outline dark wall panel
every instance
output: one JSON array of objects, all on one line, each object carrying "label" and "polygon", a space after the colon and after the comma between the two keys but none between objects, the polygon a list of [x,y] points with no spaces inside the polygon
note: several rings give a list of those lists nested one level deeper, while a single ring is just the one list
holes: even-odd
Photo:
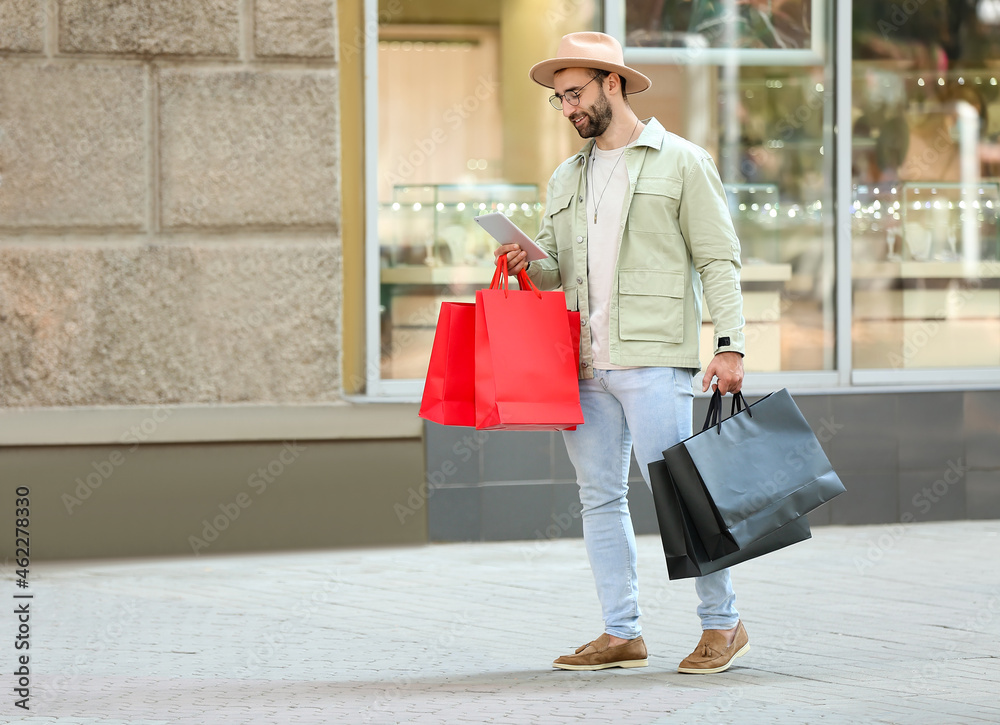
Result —
[{"label": "dark wall panel", "polygon": [[[30,488],[30,526],[32,559],[161,555],[200,555],[248,551],[421,543],[427,540],[427,489],[420,487],[425,464],[421,440],[403,441],[309,441],[302,443],[251,443],[126,446],[21,447],[0,449],[0,521],[13,523],[14,490],[21,485]],[[12,556],[13,535],[0,541],[0,556]]]},{"label": "dark wall panel", "polygon": [[[862,524],[1000,517],[1000,391],[974,392],[852,392],[843,394],[795,395],[796,400],[849,491],[809,516],[812,524]],[[564,513],[576,499],[575,477],[559,433],[482,433],[427,424],[427,460],[439,462],[471,435],[481,436],[480,446],[436,494],[430,505],[430,539],[436,541],[533,538],[539,521]],[[637,534],[657,532],[650,494],[634,462],[630,475],[630,505]],[[697,398],[692,416],[697,430],[707,410],[707,398]],[[550,499],[538,488],[559,490],[549,509],[540,511]],[[463,515],[463,506],[479,506],[475,512]],[[564,535],[578,535],[577,521]],[[492,490],[507,485],[503,492]]]}]

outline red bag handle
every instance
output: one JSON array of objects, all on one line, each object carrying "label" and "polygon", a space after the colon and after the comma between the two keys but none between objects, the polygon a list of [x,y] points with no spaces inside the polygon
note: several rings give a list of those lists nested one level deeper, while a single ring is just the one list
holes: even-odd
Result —
[{"label": "red bag handle", "polygon": [[497,259],[495,271],[489,287],[490,290],[503,289],[506,297],[509,288],[507,268],[507,259],[505,254],[500,254]]},{"label": "red bag handle", "polygon": [[522,270],[517,275],[520,289],[527,291],[532,291],[541,300],[541,293],[540,291],[527,274],[526,271]]},{"label": "red bag handle", "polygon": [[[497,266],[492,279],[489,289],[503,289],[506,297],[509,292],[509,279],[507,258],[505,254],[501,254],[497,259]],[[533,283],[524,270],[517,273],[517,279],[521,290],[526,291],[532,291],[540,299],[542,295],[537,286]]]}]

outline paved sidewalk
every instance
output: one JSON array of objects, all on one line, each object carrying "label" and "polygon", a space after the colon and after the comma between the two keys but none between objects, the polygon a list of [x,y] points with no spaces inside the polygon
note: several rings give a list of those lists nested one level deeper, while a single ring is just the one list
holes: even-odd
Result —
[{"label": "paved sidewalk", "polygon": [[[650,666],[644,669],[571,672],[550,669],[550,661],[601,633],[599,610],[582,540],[443,545],[414,548],[32,565],[29,714],[14,707],[17,620],[9,603],[0,619],[1,722],[151,725],[155,723],[747,723],[903,723],[907,724],[1000,723],[1000,521],[817,529],[812,540],[733,569],[739,603],[752,648],[728,673],[711,676],[679,675],[675,666],[696,644],[699,634],[691,581],[668,582],[658,539],[640,536],[640,582]],[[8,566],[2,595],[10,604],[17,592]]]}]

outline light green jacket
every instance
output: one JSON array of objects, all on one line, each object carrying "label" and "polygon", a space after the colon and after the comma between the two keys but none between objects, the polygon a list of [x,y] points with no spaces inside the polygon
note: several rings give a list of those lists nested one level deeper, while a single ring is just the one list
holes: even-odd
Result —
[{"label": "light green jacket", "polygon": [[[626,366],[656,366],[700,369],[699,352],[703,296],[713,321],[715,352],[744,352],[740,248],[718,172],[711,156],[703,149],[667,131],[654,118],[648,120],[634,147],[624,151],[630,186],[624,202],[616,271],[609,312],[610,362]],[[536,241],[551,257],[531,263],[528,274],[540,289],[563,289],[569,309],[581,312],[580,378],[594,377],[589,318],[586,199],[587,163],[594,139],[556,169],[548,185],[545,215]]]}]

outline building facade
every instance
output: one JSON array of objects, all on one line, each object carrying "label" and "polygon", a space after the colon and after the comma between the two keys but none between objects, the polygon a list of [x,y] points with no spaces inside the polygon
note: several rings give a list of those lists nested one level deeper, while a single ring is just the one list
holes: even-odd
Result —
[{"label": "building facade", "polygon": [[[570,31],[596,28],[622,39],[627,61],[653,79],[653,90],[630,98],[635,110],[710,150],[719,167],[743,247],[749,393],[789,387],[849,489],[814,517],[814,523],[871,523],[1000,516],[1000,25],[996,3],[796,1],[733,5],[635,0],[506,0],[474,4],[455,0],[200,0],[119,3],[106,0],[14,0],[0,11],[0,473],[10,489],[28,484],[36,503],[36,556],[58,557],[222,553],[242,550],[515,538],[533,540],[580,534],[574,475],[557,433],[488,433],[425,424],[415,416],[440,301],[470,299],[491,277],[491,242],[475,229],[474,214],[500,209],[530,234],[544,213],[547,176],[581,141],[526,73]],[[639,532],[656,530],[649,495],[634,469],[633,513]]]}]

